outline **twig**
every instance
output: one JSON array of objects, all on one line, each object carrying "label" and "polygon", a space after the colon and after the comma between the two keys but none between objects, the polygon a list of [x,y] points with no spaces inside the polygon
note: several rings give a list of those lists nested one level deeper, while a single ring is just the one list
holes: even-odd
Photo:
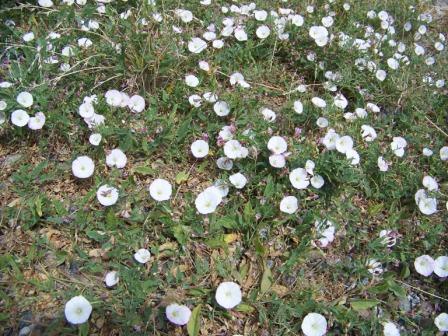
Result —
[{"label": "twig", "polygon": [[430,119],[425,115],[426,116],[424,116],[427,121],[438,130],[447,137],[448,137],[448,134],[444,131],[438,126]]},{"label": "twig", "polygon": [[402,281],[395,279],[395,281],[407,286],[413,289],[421,292],[425,294],[439,299],[444,301],[448,302],[448,299],[442,297],[435,294],[430,293],[417,287],[411,285]]}]

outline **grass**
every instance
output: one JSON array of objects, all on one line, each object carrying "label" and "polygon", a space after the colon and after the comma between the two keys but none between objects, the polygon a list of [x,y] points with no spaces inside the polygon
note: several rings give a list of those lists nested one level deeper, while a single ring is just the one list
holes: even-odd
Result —
[{"label": "grass", "polygon": [[[415,271],[413,259],[426,253],[434,257],[447,254],[447,162],[440,159],[438,150],[447,143],[447,89],[427,85],[422,80],[428,73],[435,79],[446,79],[447,55],[432,48],[446,17],[434,17],[420,43],[437,59],[431,67],[413,52],[413,37],[420,13],[434,10],[430,2],[376,0],[351,2],[351,11],[344,11],[339,0],[329,5],[337,13],[331,32],[363,38],[365,32],[353,24],[357,22],[381,31],[378,20],[367,20],[367,10],[386,10],[395,18],[395,40],[405,42],[409,64],[394,71],[386,67],[385,59],[393,56],[396,48],[382,44],[383,59],[370,48],[366,54],[336,42],[319,49],[308,35],[308,28],[325,16],[324,1],[314,1],[315,13],[306,14],[304,1],[255,1],[258,7],[268,10],[283,7],[295,9],[305,17],[304,27],[287,26],[289,41],[278,40],[273,30],[265,41],[254,37],[258,22],[252,19],[245,24],[250,39],[243,43],[227,37],[223,50],[210,47],[196,56],[180,43],[200,34],[213,22],[219,31],[222,25],[221,0],[208,6],[165,0],[155,6],[165,19],[161,24],[151,19],[154,7],[138,1],[118,2],[106,5],[106,14],[99,15],[93,2],[80,6],[57,5],[46,10],[31,3],[2,5],[0,12],[1,79],[15,83],[10,89],[0,89],[0,100],[7,101],[6,122],[0,126],[1,255],[0,260],[0,332],[9,336],[32,324],[36,335],[195,335],[187,329],[173,326],[165,317],[164,306],[175,301],[193,308],[201,305],[199,335],[300,335],[300,323],[308,312],[319,312],[327,318],[330,335],[381,335],[383,321],[394,321],[405,335],[435,335],[434,316],[448,310],[448,282],[435,276],[424,278]],[[193,204],[197,195],[217,179],[226,179],[240,170],[250,181],[243,190],[230,187],[230,194],[211,216],[200,215]],[[214,161],[224,153],[215,140],[222,126],[234,123],[237,137],[251,151],[248,158],[235,162],[232,172],[219,170]],[[325,150],[318,140],[327,133],[316,125],[316,119],[323,115],[340,135],[351,135],[362,160],[353,167],[341,153]],[[35,111],[43,111],[48,119],[40,132],[17,127],[9,122],[10,113],[18,107],[14,97],[25,89],[33,94]],[[343,75],[337,86],[349,102],[346,112],[373,102],[382,108],[380,113],[347,123],[341,110],[331,104],[334,94],[324,89],[325,72],[329,70]],[[104,137],[99,147],[89,145],[90,131],[76,111],[85,96],[94,94],[100,98],[95,110],[106,117],[106,123],[96,130]],[[289,170],[303,166],[309,158],[316,163],[315,171],[325,178],[323,189],[294,190],[288,180]],[[413,199],[426,174],[439,180],[438,212],[428,217],[420,212]],[[108,106],[102,97],[110,88],[144,96],[147,108],[139,115]],[[89,323],[76,327],[64,320],[64,302],[81,293],[94,305]],[[233,280],[242,286],[243,303],[229,312],[219,307],[213,295],[219,282]],[[209,102],[196,109],[187,102],[191,93],[215,92],[232,107],[228,118],[216,117]],[[266,145],[271,135],[282,135],[288,139],[288,169],[271,168]],[[317,238],[314,221],[327,218],[336,225],[336,238],[328,248],[317,248],[310,243]],[[170,201],[158,203],[151,199],[146,187],[157,177],[171,181],[174,191]],[[74,178],[70,163],[79,155],[89,155],[96,163],[95,175],[85,181]],[[104,182],[117,187],[121,195],[116,205],[105,208],[96,201],[96,191]],[[387,80],[380,83],[370,71],[358,71],[354,61],[360,57],[372,59],[388,72]],[[126,154],[129,161],[123,170],[105,166],[105,152],[119,146]],[[207,133],[210,140],[210,154],[200,161],[190,155],[190,144]],[[279,203],[286,194],[299,197],[299,210],[291,216],[279,211]],[[393,155],[389,145],[395,135],[405,137],[408,143],[403,159]],[[385,247],[378,235],[383,229],[395,230],[400,235],[394,248]],[[145,246],[154,255],[149,263],[141,266],[133,260],[134,251]],[[379,137],[372,143],[363,142],[359,128],[365,123],[375,128]],[[238,70],[251,85],[250,89],[231,86],[228,77]],[[102,281],[107,270],[119,271],[120,283],[108,290]],[[196,19],[185,25],[173,13],[175,8],[191,9]],[[381,262],[385,272],[373,278],[365,265],[370,258]],[[92,17],[101,24],[97,31],[82,32],[80,21]],[[61,72],[58,65],[42,62],[53,54],[72,66],[67,72]],[[264,121],[259,110],[266,106],[278,114],[275,123]],[[194,72],[201,82],[197,89],[185,86],[184,75]],[[376,165],[379,154],[392,163],[388,172],[382,174]],[[45,49],[45,38],[51,30],[62,35],[52,42],[53,52]],[[322,111],[311,104],[313,95],[326,99],[328,106]],[[79,37],[89,37],[94,44],[86,50],[76,47]],[[303,101],[305,113],[296,115],[291,107],[296,99]],[[70,60],[59,53],[68,43],[76,48]],[[198,69],[199,60],[207,60],[213,69],[208,73]],[[33,30],[36,40],[24,43],[22,35]],[[402,31],[406,20],[414,23],[412,33]],[[130,7],[133,13],[126,21],[118,16]],[[431,158],[421,155],[425,146],[435,151]],[[308,85],[305,94],[293,90],[300,84]],[[3,23],[10,17],[17,24],[12,29]],[[173,34],[172,24],[183,28],[183,34]],[[306,59],[308,52],[315,52],[316,63]],[[294,136],[296,126],[302,129],[301,136]],[[265,24],[275,26],[271,16]],[[146,27],[138,21],[147,18]],[[38,53],[35,45],[44,46]]]}]

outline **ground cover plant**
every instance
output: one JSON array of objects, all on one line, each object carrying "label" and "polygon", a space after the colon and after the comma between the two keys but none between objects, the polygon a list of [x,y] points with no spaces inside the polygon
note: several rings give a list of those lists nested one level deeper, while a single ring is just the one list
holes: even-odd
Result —
[{"label": "ground cover plant", "polygon": [[448,182],[447,13],[443,3],[405,0],[344,1],[338,0],[313,1],[129,0],[35,0],[26,2],[3,1],[0,7],[0,234],[0,332],[5,335],[439,335],[448,331],[448,235]]}]

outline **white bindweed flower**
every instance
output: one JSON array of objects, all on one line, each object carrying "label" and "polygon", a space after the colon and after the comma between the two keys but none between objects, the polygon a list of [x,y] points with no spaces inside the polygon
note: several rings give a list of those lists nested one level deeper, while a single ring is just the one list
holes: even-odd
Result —
[{"label": "white bindweed flower", "polygon": [[424,176],[423,180],[422,181],[423,186],[429,191],[437,191],[439,188],[437,181],[432,177],[430,176]]},{"label": "white bindweed flower", "polygon": [[277,168],[281,168],[285,167],[286,164],[286,160],[284,155],[282,154],[274,154],[269,156],[269,162],[272,167]]},{"label": "white bindweed flower", "polygon": [[219,169],[226,170],[231,170],[233,167],[233,161],[230,159],[226,157],[221,157],[217,159],[216,163]]},{"label": "white bindweed flower", "polygon": [[325,108],[327,104],[326,104],[325,100],[324,100],[319,97],[313,97],[311,100],[313,104],[317,107],[321,108]]},{"label": "white bindweed flower", "polygon": [[215,298],[219,305],[226,309],[231,309],[241,303],[242,299],[242,294],[240,286],[234,282],[222,282],[218,287],[216,291]]},{"label": "white bindweed flower", "polygon": [[214,111],[218,116],[222,117],[227,116],[230,112],[230,108],[227,102],[223,101],[218,101],[214,104],[213,109]]},{"label": "white bindweed flower", "polygon": [[186,85],[193,88],[198,86],[199,84],[199,79],[194,75],[190,74],[185,76],[185,81]]},{"label": "white bindweed flower", "polygon": [[195,37],[188,42],[188,49],[190,52],[198,54],[199,53],[206,49],[207,45],[206,41],[202,40],[201,38]]},{"label": "white bindweed flower", "polygon": [[239,41],[247,41],[248,39],[247,33],[245,32],[244,27],[237,27],[236,29],[235,27],[234,34],[235,38]]},{"label": "white bindweed flower", "polygon": [[117,148],[110,151],[110,152],[106,157],[106,165],[110,167],[114,167],[114,166],[120,169],[125,167],[125,166],[127,162],[127,158],[125,154],[122,150]]},{"label": "white bindweed flower", "polygon": [[144,264],[150,261],[151,255],[150,251],[146,249],[142,248],[142,249],[137,250],[135,254],[134,255],[134,259],[138,262],[142,264]]},{"label": "white bindweed flower", "polygon": [[340,137],[333,129],[329,129],[327,133],[322,140],[322,142],[324,145],[328,150],[332,150],[336,149],[336,144]]},{"label": "white bindweed flower", "polygon": [[91,176],[93,174],[95,166],[93,161],[90,157],[86,156],[78,156],[72,163],[72,171],[74,176],[78,178],[87,178]]},{"label": "white bindweed flower", "polygon": [[384,70],[381,69],[377,70],[375,74],[376,78],[380,81],[384,81],[385,80],[387,76],[387,72]]},{"label": "white bindweed flower", "polygon": [[195,201],[195,205],[197,210],[200,214],[209,214],[214,212],[221,201],[222,200],[222,196],[218,188],[208,188],[204,191],[198,195]]},{"label": "white bindweed flower", "polygon": [[435,198],[423,196],[419,200],[417,204],[419,209],[423,214],[427,215],[431,215],[437,212],[437,199]]},{"label": "white bindweed flower", "polygon": [[167,180],[158,178],[160,179],[156,179],[150,184],[149,189],[150,194],[153,199],[157,201],[165,201],[170,199],[172,192],[172,187],[170,183]]},{"label": "white bindweed flower", "polygon": [[434,320],[434,322],[438,329],[442,332],[448,332],[448,314],[446,313],[440,313]]},{"label": "white bindweed flower", "polygon": [[114,90],[109,90],[105,93],[106,103],[111,106],[115,107],[119,107],[121,106],[122,98],[121,92],[113,89]]},{"label": "white bindweed flower", "polygon": [[433,151],[430,149],[425,147],[424,149],[423,147],[422,153],[424,156],[429,157],[433,155]]},{"label": "white bindweed flower", "polygon": [[78,39],[78,46],[82,48],[88,48],[93,45],[93,42],[88,38],[85,37]]},{"label": "white bindweed flower", "polygon": [[348,149],[345,154],[346,154],[347,161],[348,160],[349,160],[351,165],[355,165],[359,164],[360,160],[360,156],[358,152],[352,148],[350,149]]},{"label": "white bindweed flower", "polygon": [[141,113],[145,108],[145,101],[143,97],[139,95],[134,95],[127,100],[126,97],[127,99],[126,95],[122,95],[122,96],[121,100],[125,102],[127,101],[127,106],[128,106],[132,113]]},{"label": "white bindweed flower", "polygon": [[201,96],[197,95],[198,94],[194,94],[190,96],[189,99],[188,98],[190,104],[195,107],[200,107],[202,104],[202,100]]},{"label": "white bindweed flower", "polygon": [[347,100],[343,94],[337,94],[334,98],[334,105],[339,108],[341,109],[345,109],[348,105],[348,101]]},{"label": "white bindweed flower", "polygon": [[404,149],[407,145],[407,141],[402,137],[394,137],[392,142],[390,146],[391,148],[391,149],[397,157],[403,157],[404,153]]},{"label": "white bindweed flower", "polygon": [[324,184],[325,183],[323,177],[321,175],[315,174],[310,180],[312,186],[317,189],[320,189]]},{"label": "white bindweed flower", "polygon": [[29,33],[25,33],[22,38],[25,42],[29,42],[33,40],[34,40],[35,36],[33,32],[27,32]]},{"label": "white bindweed flower", "polygon": [[243,189],[247,182],[247,178],[244,175],[240,173],[235,173],[237,174],[234,174],[229,177],[229,180],[234,187],[238,189]]},{"label": "white bindweed flower", "polygon": [[6,109],[7,105],[7,104],[4,100],[0,100],[0,111],[2,111]]},{"label": "white bindweed flower", "polygon": [[328,127],[329,123],[329,122],[326,118],[322,117],[319,117],[316,122],[316,125],[320,128],[324,128]]},{"label": "white bindweed flower", "polygon": [[367,142],[371,142],[375,140],[377,138],[377,134],[374,128],[368,125],[362,125],[361,128],[362,130],[361,135],[363,139]]},{"label": "white bindweed flower", "polygon": [[224,154],[230,159],[236,159],[243,158],[247,157],[248,153],[248,150],[244,147],[241,144],[238,140],[230,140],[225,143],[224,148]]},{"label": "white bindweed flower", "polygon": [[384,172],[388,171],[389,167],[389,165],[387,161],[381,156],[379,156],[377,160],[377,164],[380,171]]},{"label": "white bindweed flower", "polygon": [[102,139],[102,137],[100,133],[94,133],[89,136],[89,142],[94,146],[98,146],[100,143]]},{"label": "white bindweed flower", "polygon": [[377,276],[383,273],[384,269],[383,270],[382,264],[375,259],[369,259],[366,264],[367,268],[367,269],[372,275]]},{"label": "white bindweed flower", "polygon": [[187,306],[183,305],[179,305],[175,303],[174,303],[167,306],[165,312],[167,319],[172,323],[176,325],[182,326],[187,324],[190,319],[192,313],[191,311]]},{"label": "white bindweed flower", "polygon": [[423,255],[421,256],[416,258],[414,262],[414,266],[417,272],[422,275],[426,277],[430,276],[433,272],[434,271],[435,263],[434,259],[428,255]]},{"label": "white bindweed flower", "polygon": [[38,4],[43,7],[48,8],[52,7],[53,5],[53,4],[52,0],[38,0]]},{"label": "white bindweed flower", "polygon": [[345,153],[353,148],[353,139],[349,136],[342,136],[336,140],[335,146],[337,151],[343,154],[347,154]]},{"label": "white bindweed flower", "polygon": [[42,129],[45,123],[46,119],[45,115],[41,112],[37,112],[35,115],[35,116],[29,118],[28,125],[29,128],[33,130],[37,130]]},{"label": "white bindweed flower", "polygon": [[270,28],[268,26],[264,25],[260,26],[259,26],[256,31],[256,34],[258,38],[263,39],[267,38],[270,34]]},{"label": "white bindweed flower", "polygon": [[306,189],[309,185],[310,183],[308,175],[305,169],[301,168],[296,168],[290,172],[289,177],[291,183],[294,188],[299,189]]},{"label": "white bindweed flower", "polygon": [[119,280],[118,273],[117,271],[111,271],[107,273],[104,278],[104,281],[107,287],[112,287],[118,284]]},{"label": "white bindweed flower", "polygon": [[320,314],[316,313],[308,313],[303,320],[301,326],[302,332],[303,332],[305,336],[322,336],[326,334],[327,330],[327,322],[324,316]]},{"label": "white bindweed flower", "polygon": [[386,336],[400,336],[400,332],[398,328],[394,323],[389,321],[390,322],[387,322],[383,323],[383,335]]},{"label": "white bindweed flower", "polygon": [[17,103],[26,108],[31,107],[33,104],[33,96],[28,92],[24,91],[19,93],[16,99]]},{"label": "white bindweed flower", "polygon": [[64,313],[66,318],[69,323],[74,324],[82,324],[88,321],[92,311],[92,306],[88,300],[82,296],[75,296],[68,301],[65,305]]},{"label": "white bindweed flower", "polygon": [[294,196],[287,196],[283,198],[280,203],[280,210],[285,213],[290,214],[292,214],[296,212],[298,208],[298,199]]},{"label": "white bindweed flower", "polygon": [[109,206],[114,205],[117,201],[119,196],[118,189],[117,189],[106,184],[99,187],[96,194],[98,200],[101,204],[105,206]]},{"label": "white bindweed flower", "polygon": [[208,62],[204,61],[199,61],[199,63],[198,64],[200,69],[204,71],[209,72],[210,70],[210,66]]},{"label": "white bindweed flower", "polygon": [[265,120],[269,122],[274,122],[276,120],[277,116],[275,112],[268,108],[262,108],[261,111],[262,114],[264,119]]},{"label": "white bindweed flower", "polygon": [[441,148],[439,152],[440,158],[443,161],[448,161],[448,146],[445,146]]},{"label": "white bindweed flower", "polygon": [[207,156],[209,151],[209,146],[207,142],[203,140],[199,139],[201,140],[197,140],[192,143],[191,148],[192,155],[196,158],[203,158]]},{"label": "white bindweed flower", "polygon": [[191,11],[183,9],[177,9],[176,8],[175,13],[184,23],[188,23],[192,21],[194,17],[193,18],[193,14]]},{"label": "white bindweed flower", "polygon": [[294,111],[298,114],[302,114],[303,112],[303,106],[302,102],[298,101],[295,101],[293,107]]},{"label": "white bindweed flower", "polygon": [[272,136],[268,142],[267,147],[269,150],[275,154],[281,154],[287,151],[287,143],[285,139],[283,137],[279,136]]},{"label": "white bindweed flower", "polygon": [[254,10],[253,14],[254,14],[255,19],[258,21],[265,21],[267,19],[268,13],[264,10]]},{"label": "white bindweed flower", "polygon": [[94,115],[95,111],[93,105],[89,102],[85,102],[79,106],[78,111],[79,115],[83,118],[92,118]]},{"label": "white bindweed flower", "polygon": [[442,277],[448,277],[448,257],[446,256],[439,256],[439,257],[435,259],[434,268],[434,272],[437,276]]}]

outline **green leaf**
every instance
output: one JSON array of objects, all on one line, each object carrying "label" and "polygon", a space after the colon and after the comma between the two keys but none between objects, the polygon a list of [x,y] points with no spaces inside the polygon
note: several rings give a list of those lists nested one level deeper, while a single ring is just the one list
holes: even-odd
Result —
[{"label": "green leaf", "polygon": [[374,307],[379,304],[379,301],[377,300],[371,299],[368,299],[364,300],[359,300],[351,301],[351,306],[353,310],[359,311],[366,310]]},{"label": "green leaf", "polygon": [[35,208],[36,212],[39,217],[42,217],[43,213],[42,212],[42,201],[40,197],[38,195],[35,200]]},{"label": "green leaf", "polygon": [[147,166],[137,166],[132,169],[133,174],[134,173],[135,173],[143,175],[151,175],[154,171],[153,169]]},{"label": "green leaf", "polygon": [[247,304],[241,303],[243,304],[239,304],[235,309],[236,311],[244,313],[251,313],[255,311],[255,308]]},{"label": "green leaf", "polygon": [[195,336],[199,335],[200,328],[201,312],[202,305],[200,304],[194,308],[191,315],[190,319],[187,325],[187,329],[188,333],[189,336]]},{"label": "green leaf", "polygon": [[406,297],[406,290],[400,285],[396,282],[392,280],[388,280],[387,283],[389,288],[397,297],[402,298]]},{"label": "green leaf", "polygon": [[272,273],[269,267],[264,262],[264,271],[262,277],[260,286],[260,290],[261,294],[264,294],[265,293],[271,288],[272,284]]},{"label": "green leaf", "polygon": [[236,221],[232,218],[228,216],[224,216],[226,217],[222,217],[217,220],[216,225],[218,228],[223,227],[229,229],[233,229],[238,227],[238,225]]},{"label": "green leaf", "polygon": [[189,174],[183,171],[181,172],[180,172],[176,175],[175,180],[176,184],[182,184],[182,183],[187,181],[189,176]]}]

